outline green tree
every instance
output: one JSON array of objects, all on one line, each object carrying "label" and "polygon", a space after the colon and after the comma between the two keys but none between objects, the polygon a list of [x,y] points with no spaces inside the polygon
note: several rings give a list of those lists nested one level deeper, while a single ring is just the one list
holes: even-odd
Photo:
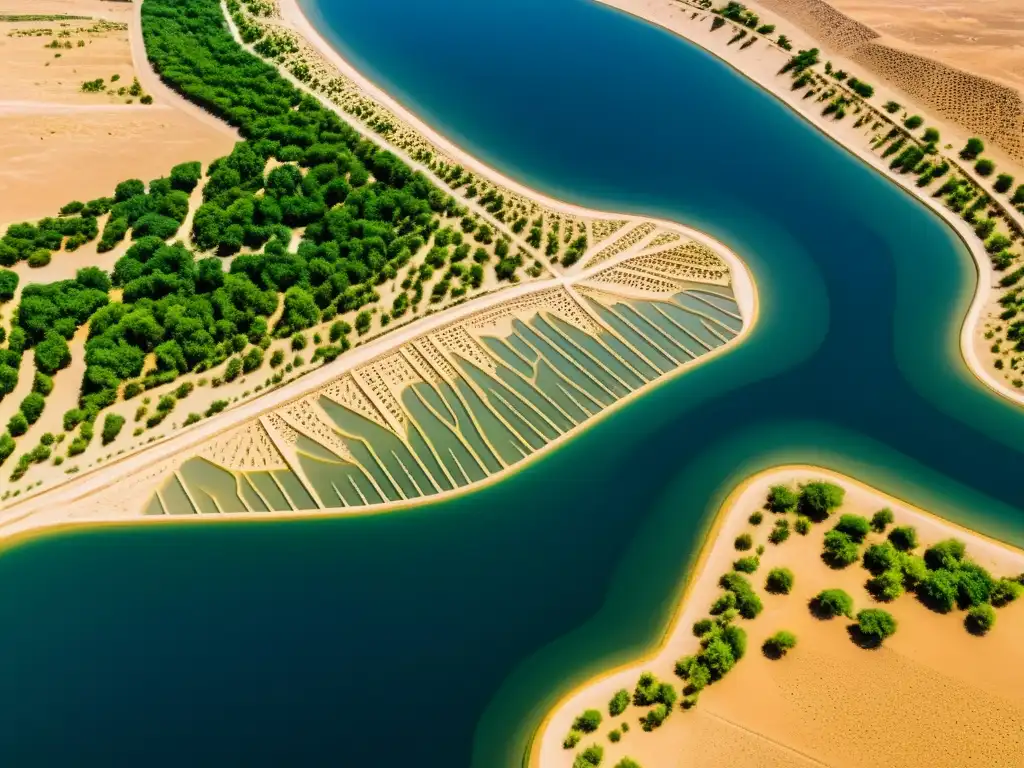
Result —
[{"label": "green tree", "polygon": [[911,130],[915,130],[923,124],[923,118],[918,115],[914,115],[909,117],[904,121],[904,125],[907,129]]},{"label": "green tree", "polygon": [[7,430],[9,434],[17,437],[23,435],[28,429],[29,424],[24,414],[20,411],[14,414],[8,421]]},{"label": "green tree", "polygon": [[891,509],[884,508],[875,512],[871,519],[871,528],[875,531],[880,533],[885,531],[888,526],[894,522],[894,515]]},{"label": "green tree", "polygon": [[749,533],[744,533],[739,535],[738,535],[734,541],[734,546],[736,550],[745,551],[752,549],[752,538]]},{"label": "green tree", "polygon": [[866,569],[876,575],[892,569],[900,567],[901,559],[900,553],[889,541],[882,543],[874,543],[867,547],[863,557],[863,564]]},{"label": "green tree", "polygon": [[972,634],[984,635],[994,626],[996,619],[996,613],[990,605],[986,604],[982,604],[971,607],[965,620],[965,625]]},{"label": "green tree", "polygon": [[888,537],[889,540],[898,550],[906,552],[916,548],[918,543],[916,529],[911,526],[897,526],[891,531]]},{"label": "green tree", "polygon": [[795,578],[793,573],[790,569],[782,567],[772,568],[768,574],[766,581],[765,587],[768,592],[776,594],[788,594],[791,592]]},{"label": "green tree", "polygon": [[69,347],[65,339],[55,331],[49,331],[37,345],[34,350],[35,365],[38,370],[48,375],[52,375],[69,365],[71,361],[71,355]]},{"label": "green tree", "polygon": [[19,281],[19,277],[17,273],[6,269],[0,269],[0,302],[9,301],[14,297]]},{"label": "green tree", "polygon": [[1010,190],[1014,182],[1014,177],[1006,173],[998,174],[996,181],[994,183],[994,188],[996,192],[1005,193]]},{"label": "green tree", "polygon": [[861,642],[872,647],[880,645],[886,639],[894,634],[897,628],[897,622],[888,612],[880,609],[863,609],[857,615],[857,628]]},{"label": "green tree", "polygon": [[861,543],[870,531],[870,524],[868,520],[862,516],[850,514],[844,514],[839,519],[833,529],[844,533],[857,543]]},{"label": "green tree", "polygon": [[840,616],[853,617],[853,599],[849,594],[840,589],[828,589],[821,592],[811,600],[811,611],[820,618],[830,618]]},{"label": "green tree", "polygon": [[989,176],[995,171],[995,165],[991,160],[985,159],[979,159],[974,166],[977,173],[985,178]]},{"label": "green tree", "polygon": [[619,689],[613,696],[609,703],[609,714],[614,717],[621,715],[629,705],[629,692],[625,689]]},{"label": "green tree", "polygon": [[812,520],[820,521],[825,519],[837,508],[842,504],[845,497],[845,490],[837,485],[822,481],[816,481],[805,484],[801,489],[798,505],[799,512]]},{"label": "green tree", "polygon": [[779,484],[772,486],[769,491],[767,503],[768,508],[773,512],[778,513],[784,513],[789,512],[796,508],[799,498],[796,492],[788,486]]},{"label": "green tree", "polygon": [[792,633],[785,630],[780,630],[765,640],[762,647],[763,653],[770,658],[777,659],[783,656],[797,644],[797,637]]},{"label": "green tree", "polygon": [[583,733],[591,733],[597,730],[602,721],[602,715],[597,709],[588,709],[575,718],[572,728]]},{"label": "green tree", "polygon": [[20,410],[27,420],[28,424],[33,424],[38,420],[42,413],[45,406],[45,399],[43,395],[37,392],[32,392],[25,397],[20,405]]},{"label": "green tree", "polygon": [[960,152],[960,158],[967,160],[972,160],[978,157],[984,150],[984,144],[981,139],[975,137],[969,139],[964,147]]},{"label": "green tree", "polygon": [[960,540],[952,538],[941,541],[926,549],[924,556],[925,562],[928,568],[935,570],[941,569],[956,570],[966,555],[966,545]]},{"label": "green tree", "polygon": [[102,434],[102,440],[104,446],[114,441],[120,432],[125,422],[125,418],[119,414],[107,413],[104,419]]},{"label": "green tree", "polygon": [[929,127],[924,130],[923,139],[926,143],[935,144],[940,140],[940,134],[938,130],[933,127]]},{"label": "green tree", "polygon": [[835,529],[825,533],[823,558],[830,567],[837,568],[843,568],[856,561],[859,555],[859,549],[856,543],[845,533]]},{"label": "green tree", "polygon": [[942,569],[930,571],[917,587],[917,593],[922,602],[931,609],[944,613],[951,611],[956,603],[958,588],[956,577],[952,572]]}]

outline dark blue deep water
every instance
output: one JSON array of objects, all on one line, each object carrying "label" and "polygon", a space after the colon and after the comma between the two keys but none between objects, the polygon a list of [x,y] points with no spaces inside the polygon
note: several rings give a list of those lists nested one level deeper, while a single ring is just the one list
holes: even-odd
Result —
[{"label": "dark blue deep water", "polygon": [[731,487],[752,472],[787,461],[824,464],[983,532],[1024,545],[1024,485],[1018,483],[1024,415],[974,381],[960,358],[956,340],[977,278],[967,250],[940,220],[715,59],[666,33],[584,0],[306,0],[313,22],[368,74],[446,134],[514,178],[572,202],[665,217],[708,231],[746,259],[758,284],[762,317],[749,339],[725,357],[668,382],[506,481],[465,497],[396,514],[312,522],[108,529],[36,540],[0,557],[0,765],[247,766],[317,765],[506,768],[519,764],[533,729],[560,691],[658,640],[712,516]]}]

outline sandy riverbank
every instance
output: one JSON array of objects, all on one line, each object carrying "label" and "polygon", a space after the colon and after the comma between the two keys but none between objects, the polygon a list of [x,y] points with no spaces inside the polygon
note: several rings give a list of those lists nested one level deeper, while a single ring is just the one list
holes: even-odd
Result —
[{"label": "sandy riverbank", "polygon": [[[600,709],[605,719],[597,733],[585,736],[579,745],[602,744],[608,766],[627,754],[645,768],[672,766],[865,766],[920,765],[957,767],[1017,765],[1024,745],[1024,651],[1018,641],[1024,629],[1024,601],[1000,608],[995,628],[985,637],[975,637],[964,630],[962,610],[943,615],[928,610],[908,593],[885,605],[875,602],[863,585],[871,575],[858,563],[836,571],[821,561],[822,539],[840,513],[867,515],[887,506],[894,511],[895,524],[915,526],[922,548],[952,536],[966,542],[968,555],[997,576],[1015,576],[1024,570],[1024,553],[958,527],[840,475],[809,467],[782,467],[752,477],[732,493],[723,507],[678,613],[661,647],[651,656],[578,689],[560,702],[537,737],[531,764],[546,768],[570,767],[576,751],[561,746],[574,718],[587,708]],[[742,554],[733,547],[736,536],[745,531],[767,547],[757,571],[749,577],[766,606],[757,619],[738,621],[750,637],[747,654],[724,679],[704,689],[694,710],[676,709],[660,729],[643,733],[637,718],[643,712],[632,705],[617,718],[609,718],[606,705],[617,689],[632,691],[642,670],[682,687],[673,670],[675,660],[699,649],[691,628],[721,592],[716,581]],[[794,484],[815,479],[834,481],[846,489],[845,502],[829,521],[813,526],[808,536],[794,535],[778,546],[766,542],[776,516],[766,510],[761,525],[750,525],[748,515],[762,507],[769,487],[779,482]],[[813,617],[807,607],[809,599],[824,588],[842,588],[854,598],[855,610],[881,606],[899,621],[898,632],[879,649],[866,650],[852,643],[845,618],[825,621]],[[796,633],[799,645],[781,660],[771,660],[759,651],[764,640],[782,628]],[[795,573],[795,585],[790,595],[769,595],[763,590],[764,578],[773,567],[787,567]],[[624,720],[631,727],[618,744],[608,741],[607,733]],[[884,540],[882,534],[870,533],[867,542]]]}]

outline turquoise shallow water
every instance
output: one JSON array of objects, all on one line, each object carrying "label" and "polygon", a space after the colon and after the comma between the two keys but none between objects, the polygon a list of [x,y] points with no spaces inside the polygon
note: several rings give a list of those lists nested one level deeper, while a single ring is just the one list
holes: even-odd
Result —
[{"label": "turquoise shallow water", "polygon": [[442,0],[431,5],[404,0],[322,0],[305,4],[316,24],[367,72],[448,135],[516,178],[571,201],[662,216],[709,231],[745,258],[758,282],[762,319],[748,340],[730,354],[664,384],[506,481],[465,497],[390,515],[310,522],[190,526],[84,532],[25,544],[0,559],[0,762],[6,765],[330,765],[503,767],[518,765],[531,731],[561,690],[657,640],[714,510],[745,475],[782,462],[812,462],[836,468],[964,524],[1024,545],[1024,495],[1018,482],[1024,415],[977,385],[959,358],[956,338],[977,278],[965,248],[937,218],[713,58],[657,29],[582,0]]}]

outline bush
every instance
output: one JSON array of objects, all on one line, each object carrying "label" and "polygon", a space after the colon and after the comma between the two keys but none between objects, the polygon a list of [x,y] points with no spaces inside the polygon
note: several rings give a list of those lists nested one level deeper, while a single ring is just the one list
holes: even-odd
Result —
[{"label": "bush", "polygon": [[114,441],[125,423],[125,418],[119,414],[108,413],[105,417],[102,432],[102,440],[104,446]]},{"label": "bush", "polygon": [[734,570],[744,573],[752,573],[756,571],[759,566],[759,558],[756,556],[748,556],[734,561],[733,566]]},{"label": "bush", "polygon": [[18,274],[12,271],[4,269],[0,269],[0,302],[10,301],[13,298],[19,282],[19,278]]},{"label": "bush", "polygon": [[880,533],[885,531],[888,526],[894,522],[894,515],[891,509],[885,508],[874,513],[871,519],[871,526],[873,530]]},{"label": "bush", "polygon": [[911,130],[915,130],[923,124],[923,118],[918,115],[914,115],[909,117],[904,121],[904,125],[907,129]]},{"label": "bush", "polygon": [[589,768],[599,766],[603,758],[604,751],[602,746],[594,744],[588,747],[576,758],[573,764],[573,768]]},{"label": "bush", "polygon": [[609,703],[609,714],[614,717],[622,714],[628,706],[629,702],[629,692],[625,689],[619,689],[613,696]]},{"label": "bush", "polygon": [[972,634],[984,635],[993,627],[996,620],[996,615],[994,610],[990,605],[984,604],[971,607],[968,612],[965,622],[967,628]]},{"label": "bush", "polygon": [[781,567],[771,569],[766,579],[765,587],[768,592],[775,594],[789,594],[794,584],[794,574],[790,569]]},{"label": "bush", "polygon": [[916,529],[910,526],[900,526],[894,528],[889,534],[888,539],[896,549],[905,552],[909,551],[917,547],[918,543]]},{"label": "bush", "polygon": [[753,589],[749,581],[741,574],[734,572],[730,572],[723,575],[719,581],[719,585],[735,596],[735,607],[742,616],[747,619],[754,619],[763,609],[763,605],[760,599]]},{"label": "bush", "polygon": [[71,361],[71,355],[69,347],[64,337],[55,331],[47,331],[42,341],[37,344],[34,350],[34,356],[37,369],[48,375],[52,375],[69,365]]},{"label": "bush", "polygon": [[591,733],[597,730],[602,721],[602,715],[597,709],[588,709],[574,720],[572,728],[583,733]]},{"label": "bush", "polygon": [[778,659],[785,655],[787,651],[795,647],[797,643],[797,637],[792,633],[785,630],[781,630],[766,639],[762,647],[764,654],[770,658]]},{"label": "bush", "polygon": [[995,171],[995,165],[991,160],[985,159],[979,159],[974,166],[977,173],[985,178],[989,176]]},{"label": "bush", "polygon": [[763,514],[759,511],[755,511],[757,512],[752,513],[748,519],[748,522],[753,525],[760,525],[763,519]]},{"label": "bush", "polygon": [[990,601],[994,606],[1001,607],[1016,600],[1024,590],[1024,586],[1017,582],[1011,579],[1001,578],[993,586],[990,595]]},{"label": "bush", "polygon": [[712,615],[720,615],[728,611],[736,608],[736,597],[734,593],[728,591],[718,597],[712,605],[710,611]]},{"label": "bush", "polygon": [[872,646],[878,646],[886,639],[894,634],[897,628],[897,621],[887,612],[880,609],[864,609],[857,614],[857,629],[862,643]]},{"label": "bush", "polygon": [[735,549],[741,551],[746,551],[752,549],[752,538],[749,533],[744,533],[736,537],[734,544]]},{"label": "bush", "polygon": [[27,420],[28,424],[33,424],[38,420],[42,413],[45,406],[45,400],[44,396],[37,392],[33,392],[26,396],[20,405],[20,410]]},{"label": "bush", "polygon": [[767,506],[770,511],[777,513],[785,513],[791,511],[796,508],[799,498],[796,492],[786,485],[775,485],[770,488],[767,501]]},{"label": "bush", "polygon": [[884,572],[868,580],[866,586],[869,592],[877,599],[883,601],[891,601],[903,594],[904,588],[903,574],[900,569],[896,568]]},{"label": "bush", "polygon": [[870,524],[868,520],[861,516],[849,514],[844,514],[840,518],[834,529],[846,534],[849,538],[858,543],[862,542],[870,530]]},{"label": "bush", "polygon": [[958,589],[957,581],[954,575],[949,571],[939,569],[932,571],[917,586],[917,593],[922,602],[931,609],[944,613],[951,611],[955,605]]},{"label": "bush", "polygon": [[17,437],[26,433],[29,425],[27,420],[23,413],[19,411],[14,414],[8,421],[7,430],[9,434]]},{"label": "bush", "polygon": [[608,733],[608,737],[611,742],[616,743],[621,740],[622,734],[618,729],[614,729]]},{"label": "bush", "polygon": [[905,552],[900,554],[900,569],[903,575],[904,585],[910,589],[915,589],[922,581],[928,577],[929,572],[923,558]]},{"label": "bush", "polygon": [[998,175],[996,180],[994,183],[994,188],[996,192],[1005,193],[1010,190],[1014,182],[1014,177],[1008,174],[1003,173]]},{"label": "bush", "polygon": [[926,550],[924,556],[925,562],[929,569],[936,570],[940,569],[955,570],[960,564],[966,553],[966,546],[962,541],[955,539],[948,539],[937,543]]},{"label": "bush", "polygon": [[923,140],[927,143],[932,144],[936,144],[940,138],[940,134],[938,130],[932,127],[930,127],[925,129],[923,136]]},{"label": "bush", "polygon": [[995,582],[987,570],[978,564],[968,561],[963,561],[955,572],[957,584],[957,602],[960,608],[966,608],[988,602]]},{"label": "bush", "polygon": [[806,535],[810,532],[811,526],[811,520],[803,515],[797,517],[796,521],[794,525],[796,532],[801,535]]},{"label": "bush", "polygon": [[834,529],[825,534],[823,558],[830,567],[837,568],[843,568],[856,561],[859,555],[859,549],[857,545],[846,533]]},{"label": "bush", "polygon": [[972,160],[978,157],[984,150],[984,144],[981,139],[975,137],[969,139],[960,153],[960,158],[967,160]]},{"label": "bush", "polygon": [[788,539],[790,535],[790,529],[788,519],[777,519],[769,536],[769,541],[773,544],[779,545]]},{"label": "bush", "polygon": [[577,746],[582,737],[581,733],[574,731],[570,731],[563,742],[563,748],[568,749],[572,749]]},{"label": "bush", "polygon": [[715,626],[715,622],[709,618],[705,618],[697,621],[693,624],[692,629],[693,635],[698,638],[702,637],[710,631]]},{"label": "bush", "polygon": [[853,617],[853,599],[849,594],[840,589],[829,589],[821,592],[811,600],[811,611],[820,618],[831,618],[839,616]]},{"label": "bush", "polygon": [[38,393],[43,396],[47,396],[52,392],[54,385],[53,379],[45,374],[38,371],[34,374],[33,381],[32,391]]},{"label": "bush", "polygon": [[642,768],[637,762],[627,756],[622,759],[615,766],[615,768]]},{"label": "bush", "polygon": [[866,569],[876,575],[895,568],[899,568],[901,564],[900,552],[889,542],[878,544],[871,544],[866,550],[863,557],[863,564]]},{"label": "bush", "polygon": [[845,497],[845,490],[839,486],[831,483],[820,481],[806,483],[801,489],[798,505],[799,512],[812,520],[819,521],[824,520],[837,508],[842,504]]}]

